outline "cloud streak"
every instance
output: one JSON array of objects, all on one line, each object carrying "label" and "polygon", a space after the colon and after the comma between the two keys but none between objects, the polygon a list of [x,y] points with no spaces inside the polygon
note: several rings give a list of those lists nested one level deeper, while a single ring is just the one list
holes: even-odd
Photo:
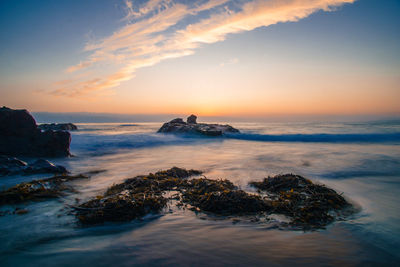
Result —
[{"label": "cloud streak", "polygon": [[[127,24],[109,36],[98,41],[86,44],[85,51],[91,53],[87,58],[75,65],[67,68],[65,72],[78,76],[73,77],[66,83],[52,91],[52,94],[72,97],[110,89],[118,86],[123,82],[132,79],[138,69],[151,66],[167,59],[178,58],[192,54],[204,44],[209,44],[222,41],[230,34],[235,34],[246,31],[250,31],[260,27],[265,27],[281,22],[294,22],[304,18],[319,10],[330,11],[346,3],[352,3],[356,0],[255,0],[251,1],[237,0],[222,0],[194,1],[190,4],[172,0],[149,0],[143,5],[137,7],[137,2],[126,0],[127,15],[124,19]],[[88,69],[98,74],[83,79],[76,73]],[[108,70],[103,70],[106,64]]]}]

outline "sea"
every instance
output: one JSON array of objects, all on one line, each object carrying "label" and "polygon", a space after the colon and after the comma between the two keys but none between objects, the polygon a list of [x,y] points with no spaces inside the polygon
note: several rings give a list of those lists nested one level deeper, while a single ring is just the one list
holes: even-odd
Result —
[{"label": "sea", "polygon": [[[356,122],[268,122],[262,123],[226,122],[239,129],[241,133],[218,137],[184,136],[156,133],[162,123],[125,122],[121,123],[77,123],[79,130],[72,132],[71,152],[73,157],[49,159],[53,163],[63,165],[73,174],[104,170],[88,179],[73,182],[76,192],[70,193],[58,199],[0,207],[1,212],[18,208],[29,210],[28,214],[0,216],[0,266],[400,266],[400,119]],[[281,226],[285,218],[272,216],[266,220],[255,221],[239,217],[225,217],[188,210],[170,205],[159,214],[150,214],[142,218],[128,222],[112,223],[88,227],[79,225],[69,206],[78,201],[82,202],[103,193],[107,187],[138,175],[174,167],[202,170],[208,179],[229,179],[243,190],[254,192],[248,181],[257,181],[272,175],[290,173],[298,174],[334,189],[354,205],[357,212],[334,222],[323,229],[305,231]],[[21,176],[15,175],[0,177],[0,186],[2,190],[22,182],[49,176],[43,175]],[[21,158],[29,163],[35,159]]]}]

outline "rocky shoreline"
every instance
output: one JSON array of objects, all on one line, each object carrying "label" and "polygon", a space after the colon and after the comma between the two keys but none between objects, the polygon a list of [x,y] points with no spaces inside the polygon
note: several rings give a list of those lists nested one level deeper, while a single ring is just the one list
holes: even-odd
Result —
[{"label": "rocky shoreline", "polygon": [[[354,212],[352,205],[336,192],[326,186],[317,184],[299,175],[289,174],[268,177],[261,181],[250,181],[249,186],[258,189],[256,194],[241,189],[230,181],[209,179],[202,175],[202,171],[174,167],[167,170],[134,177],[126,180],[122,183],[113,185],[107,189],[105,193],[83,203],[71,205],[71,211],[76,217],[78,224],[88,226],[107,222],[128,221],[142,217],[150,213],[161,213],[169,205],[224,217],[252,215],[267,217],[274,214],[285,215],[289,220],[285,225],[305,229],[320,229],[331,223],[344,214]],[[70,156],[69,147],[72,135],[64,129],[75,129],[73,124],[46,124],[38,127],[32,116],[25,110],[14,110],[3,107],[0,111],[0,176],[13,175],[27,175],[45,173],[50,173],[56,176],[18,184],[10,188],[0,192],[0,205],[6,205],[57,198],[70,192],[77,193],[71,182],[80,179],[86,179],[97,172],[87,174],[69,175],[67,170],[62,166],[55,165],[48,161],[40,158],[28,163],[12,156],[16,155],[33,156]],[[198,123],[196,115],[190,115],[186,122],[178,118],[164,124],[157,132],[163,133],[186,134],[195,134],[207,136],[222,136],[227,133],[240,133],[238,130],[229,125]],[[23,210],[14,210],[14,214],[23,214],[27,212]]]}]

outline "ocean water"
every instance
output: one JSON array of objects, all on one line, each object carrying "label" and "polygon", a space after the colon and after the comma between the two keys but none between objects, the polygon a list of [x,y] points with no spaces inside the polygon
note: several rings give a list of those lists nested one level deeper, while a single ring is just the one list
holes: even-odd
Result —
[{"label": "ocean water", "polygon": [[[1,210],[12,210],[17,207],[29,209],[28,214],[0,216],[0,266],[169,266],[219,266],[224,265],[247,266],[309,265],[382,266],[397,266],[400,258],[400,120],[351,123],[328,122],[288,123],[230,123],[241,130],[241,134],[218,138],[167,135],[155,133],[162,123],[115,123],[77,124],[80,130],[72,133],[71,150],[75,157],[50,160],[66,167],[74,174],[95,170],[106,170],[89,179],[73,182],[77,192],[56,200],[1,207]],[[226,218],[169,207],[160,214],[149,215],[141,219],[125,223],[108,223],[100,226],[80,227],[67,207],[78,198],[83,201],[100,194],[109,186],[130,177],[169,168],[174,166],[204,170],[209,179],[227,178],[245,190],[252,191],[247,182],[253,180],[260,180],[269,175],[284,173],[296,173],[328,186],[341,193],[358,208],[359,212],[318,231],[295,231],[279,227],[279,215],[271,221],[250,222],[247,218]],[[42,176],[9,176],[0,178],[0,187],[6,188],[21,182],[44,177]]]}]

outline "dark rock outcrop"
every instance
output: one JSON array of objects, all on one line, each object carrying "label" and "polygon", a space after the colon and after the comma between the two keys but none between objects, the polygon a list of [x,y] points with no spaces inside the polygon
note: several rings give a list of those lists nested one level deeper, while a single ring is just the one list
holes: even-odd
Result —
[{"label": "dark rock outcrop", "polygon": [[16,156],[17,155],[47,157],[70,156],[70,148],[71,137],[70,133],[66,131],[54,131],[50,130],[46,131],[42,131],[38,128],[34,119],[27,110],[15,110],[4,107],[0,109],[0,154]]},{"label": "dark rock outcrop", "polygon": [[0,155],[0,176],[9,175],[15,175],[20,174],[25,175],[32,174],[49,173],[60,174],[64,173],[68,173],[65,167],[59,165],[55,165],[48,161],[43,159],[39,159],[34,162],[30,164],[16,158],[12,157],[8,157]]},{"label": "dark rock outcrop", "polygon": [[62,130],[67,131],[73,131],[78,130],[78,127],[75,125],[71,123],[53,123],[49,124],[42,124],[38,125],[38,128],[42,130],[51,130],[58,131]]},{"label": "dark rock outcrop", "polygon": [[190,115],[187,119],[187,123],[190,124],[196,124],[197,122],[197,116],[196,116],[192,114],[193,115]]},{"label": "dark rock outcrop", "polygon": [[169,122],[163,124],[161,128],[157,131],[160,133],[178,133],[197,134],[209,136],[221,136],[227,133],[239,133],[239,130],[229,125],[198,123],[196,121],[197,117],[194,115],[192,115],[187,118],[187,123],[182,120],[184,119],[178,118],[174,119]]}]

